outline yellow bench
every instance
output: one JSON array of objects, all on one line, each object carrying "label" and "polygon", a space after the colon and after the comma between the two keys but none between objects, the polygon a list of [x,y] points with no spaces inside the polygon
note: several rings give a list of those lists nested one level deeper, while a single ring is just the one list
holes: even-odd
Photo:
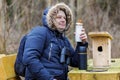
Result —
[{"label": "yellow bench", "polygon": [[[70,80],[120,80],[120,59],[115,59],[115,62],[112,63],[108,71],[102,72],[87,72],[83,70],[81,70],[75,69],[75,68],[68,73]],[[6,55],[1,55],[0,53],[0,80],[19,80],[15,73],[14,69],[14,65],[16,57],[16,54]],[[87,63],[89,63],[89,67],[93,66],[91,64],[91,61],[89,60],[90,62]]]},{"label": "yellow bench", "polygon": [[16,57],[16,54],[6,55],[1,55],[0,53],[0,80],[18,80],[14,70],[14,65]]},{"label": "yellow bench", "polygon": [[[120,59],[115,59],[111,60],[113,61],[110,66],[108,70],[103,72],[91,72],[84,70],[78,70],[78,68],[75,68],[68,73],[70,80],[120,80]],[[89,59],[88,64],[88,68],[91,68],[92,67],[92,63]]]}]

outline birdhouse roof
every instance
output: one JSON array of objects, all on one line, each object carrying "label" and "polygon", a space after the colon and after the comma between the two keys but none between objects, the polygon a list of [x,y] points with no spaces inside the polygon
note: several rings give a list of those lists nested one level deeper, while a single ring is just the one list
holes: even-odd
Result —
[{"label": "birdhouse roof", "polygon": [[91,38],[96,37],[106,37],[112,39],[114,38],[107,32],[89,32],[88,34]]}]

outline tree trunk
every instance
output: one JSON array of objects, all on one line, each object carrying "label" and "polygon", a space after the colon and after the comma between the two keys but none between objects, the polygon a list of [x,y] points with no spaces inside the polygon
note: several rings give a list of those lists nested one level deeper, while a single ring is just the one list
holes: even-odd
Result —
[{"label": "tree trunk", "polygon": [[4,2],[4,0],[0,0],[0,53],[6,53],[6,45],[5,32],[5,6],[3,6]]}]

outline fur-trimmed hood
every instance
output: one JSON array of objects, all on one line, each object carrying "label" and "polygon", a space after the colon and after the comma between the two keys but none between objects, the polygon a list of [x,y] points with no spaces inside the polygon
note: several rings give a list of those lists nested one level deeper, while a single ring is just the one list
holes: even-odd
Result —
[{"label": "fur-trimmed hood", "polygon": [[48,26],[50,29],[55,30],[56,29],[54,25],[53,27],[54,23],[53,25],[53,20],[57,14],[59,10],[62,10],[60,9],[64,10],[64,11],[66,15],[66,26],[65,31],[67,31],[71,25],[73,19],[73,15],[71,9],[64,3],[59,3],[55,5],[50,8],[48,12],[46,17]]}]

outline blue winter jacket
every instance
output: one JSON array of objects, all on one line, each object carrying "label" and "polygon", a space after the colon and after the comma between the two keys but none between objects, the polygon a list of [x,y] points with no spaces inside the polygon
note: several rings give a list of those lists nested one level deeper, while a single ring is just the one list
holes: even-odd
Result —
[{"label": "blue winter jacket", "polygon": [[[68,66],[69,65],[60,63],[60,59],[61,51],[63,47],[67,47],[70,53],[69,57],[71,58],[71,62],[70,65],[76,67],[78,66],[78,62],[77,57],[78,57],[75,51],[71,45],[68,39],[62,34],[57,31],[51,30],[48,26],[46,20],[46,15],[48,10],[45,10],[44,12],[42,22],[43,20],[43,26],[38,26],[34,28],[28,33],[27,38],[25,45],[25,48],[23,58],[23,63],[27,66],[25,76],[25,80],[52,80],[56,77],[59,77],[60,80],[67,80]],[[82,44],[82,43],[78,45],[85,46],[87,46],[87,44]]]}]

